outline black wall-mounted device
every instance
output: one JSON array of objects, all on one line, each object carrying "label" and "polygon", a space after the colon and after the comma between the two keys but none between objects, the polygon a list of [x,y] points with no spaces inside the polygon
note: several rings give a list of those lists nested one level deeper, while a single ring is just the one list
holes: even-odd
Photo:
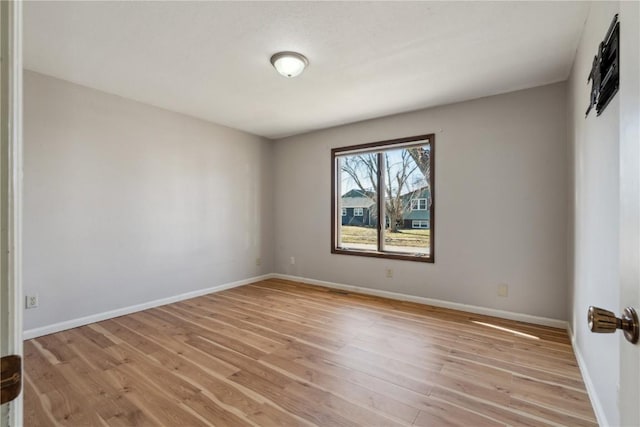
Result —
[{"label": "black wall-mounted device", "polygon": [[590,103],[586,111],[585,118],[594,106],[598,116],[600,116],[619,89],[619,33],[620,29],[618,19],[618,15],[616,13],[604,39],[599,45],[597,54],[594,58],[592,68],[587,81],[592,83]]}]

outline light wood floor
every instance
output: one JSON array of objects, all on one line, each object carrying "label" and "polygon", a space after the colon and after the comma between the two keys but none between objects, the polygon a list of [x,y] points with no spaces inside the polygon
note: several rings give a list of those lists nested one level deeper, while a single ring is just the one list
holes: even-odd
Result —
[{"label": "light wood floor", "polygon": [[25,343],[25,426],[69,425],[262,426],[396,426],[403,425],[430,426],[453,425],[476,426],[517,425],[533,426],[550,425],[589,426],[597,425],[566,331],[433,307],[353,294],[345,295],[327,289],[274,279],[30,340]]}]

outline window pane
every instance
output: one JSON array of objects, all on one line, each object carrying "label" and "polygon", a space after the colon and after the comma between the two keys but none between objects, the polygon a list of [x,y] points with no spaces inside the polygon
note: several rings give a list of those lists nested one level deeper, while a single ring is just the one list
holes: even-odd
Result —
[{"label": "window pane", "polygon": [[332,178],[334,211],[332,222],[335,226],[332,231],[333,253],[426,262],[434,263],[433,245],[434,207],[431,177],[434,169],[434,134],[335,148],[331,150],[335,174]]},{"label": "window pane", "polygon": [[377,235],[378,224],[377,205],[377,182],[378,166],[377,153],[364,153],[360,154],[343,156],[338,158],[338,163],[340,190],[341,197],[338,201],[339,212],[345,210],[346,214],[337,218],[337,224],[339,224],[338,240],[337,247],[345,249],[378,250]]},{"label": "window pane", "polygon": [[423,146],[390,150],[382,152],[384,159],[384,187],[385,225],[383,233],[383,251],[422,254],[429,255],[430,249],[430,206],[431,202],[429,177],[430,173],[430,144]]}]

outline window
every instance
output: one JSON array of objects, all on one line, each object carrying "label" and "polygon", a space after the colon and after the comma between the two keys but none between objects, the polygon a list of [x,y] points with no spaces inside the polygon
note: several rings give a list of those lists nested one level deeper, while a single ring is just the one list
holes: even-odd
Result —
[{"label": "window", "polygon": [[427,208],[427,199],[423,198],[421,199],[412,199],[411,202],[411,210],[426,210]]},{"label": "window", "polygon": [[347,216],[347,210],[346,208],[342,208],[341,211],[341,216]]},{"label": "window", "polygon": [[[332,149],[332,219],[332,253],[429,262],[434,262],[434,167],[435,139],[433,134],[357,145]],[[353,208],[353,216],[340,219],[339,213],[345,214],[343,206],[361,206]],[[366,207],[368,213],[365,217],[362,205]]]}]

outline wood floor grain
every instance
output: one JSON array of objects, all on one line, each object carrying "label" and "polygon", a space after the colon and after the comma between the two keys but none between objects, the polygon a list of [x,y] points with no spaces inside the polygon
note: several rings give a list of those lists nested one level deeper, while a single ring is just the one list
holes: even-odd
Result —
[{"label": "wood floor grain", "polygon": [[566,331],[418,304],[354,294],[344,295],[326,288],[273,279],[25,341],[25,426],[353,426],[560,426],[596,426],[596,421]]}]

